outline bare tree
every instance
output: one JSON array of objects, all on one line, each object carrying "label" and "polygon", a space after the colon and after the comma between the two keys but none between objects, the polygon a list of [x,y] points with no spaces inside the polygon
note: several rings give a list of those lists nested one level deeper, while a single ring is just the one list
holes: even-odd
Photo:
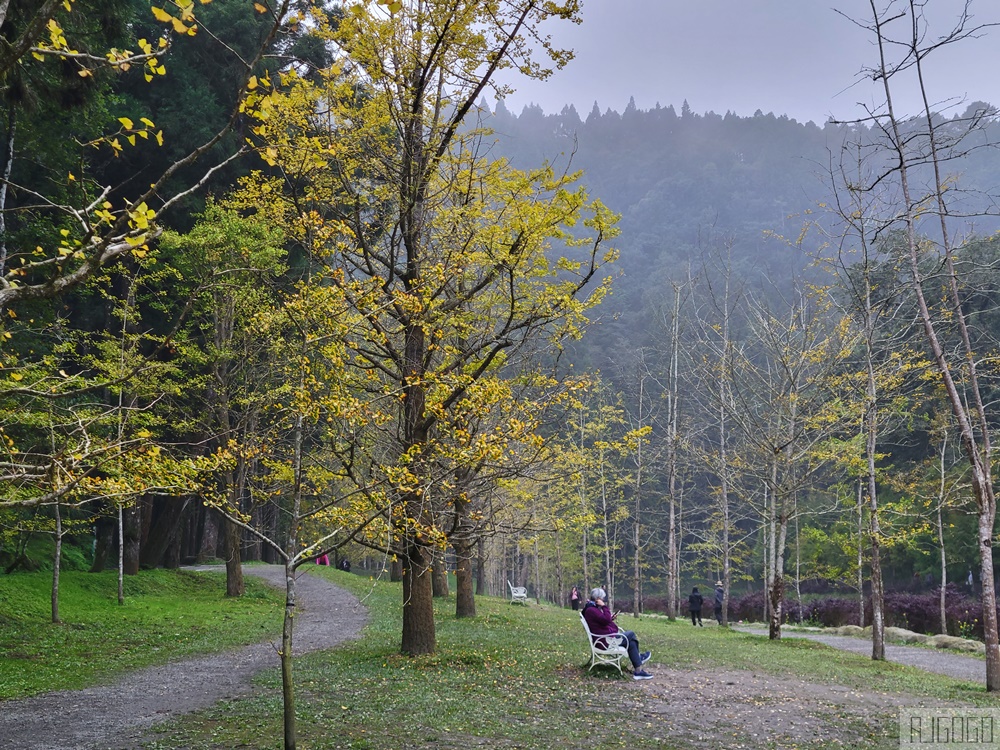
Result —
[{"label": "bare tree", "polygon": [[[987,691],[1000,690],[1000,655],[992,553],[996,503],[992,474],[992,449],[989,422],[985,408],[976,353],[963,307],[955,258],[963,243],[956,241],[952,221],[960,212],[954,205],[943,171],[949,160],[968,153],[967,138],[993,113],[983,109],[958,122],[943,123],[933,111],[924,74],[927,58],[935,52],[983,33],[986,26],[973,23],[968,0],[950,30],[939,37],[931,37],[922,1],[904,0],[881,6],[870,0],[870,16],[859,24],[873,36],[879,57],[870,75],[883,86],[884,101],[878,110],[869,108],[865,119],[879,134],[880,157],[886,165],[868,185],[874,189],[892,180],[898,189],[899,201],[885,208],[902,231],[913,292],[924,336],[956,420],[962,446],[970,466],[970,478],[977,504],[977,544],[980,555]],[[950,324],[943,326],[924,289],[933,281],[923,260],[935,252],[942,272],[941,290]],[[907,75],[922,97],[922,110],[918,118],[906,119],[897,113],[895,94]],[[923,216],[936,218],[936,238],[923,236]],[[922,186],[919,178],[924,172],[930,176]],[[948,354],[953,350],[959,355],[954,362]]]}]

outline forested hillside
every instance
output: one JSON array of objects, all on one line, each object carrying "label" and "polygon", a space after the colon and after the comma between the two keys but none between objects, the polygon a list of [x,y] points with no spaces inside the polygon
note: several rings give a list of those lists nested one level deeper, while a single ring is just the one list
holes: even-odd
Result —
[{"label": "forested hillside", "polygon": [[[631,104],[622,114],[595,106],[584,118],[571,106],[547,115],[537,106],[525,107],[518,116],[508,111],[501,99],[484,121],[497,132],[498,151],[521,166],[550,161],[560,168],[582,170],[582,183],[621,217],[616,281],[613,296],[600,308],[605,326],[613,313],[623,321],[610,336],[594,335],[588,343],[627,337],[630,345],[651,343],[650,316],[664,296],[664,287],[688,272],[697,274],[714,248],[731,245],[734,271],[756,289],[774,286],[784,291],[795,274],[814,276],[807,268],[826,246],[836,244],[839,223],[832,211],[835,176],[851,143],[872,144],[878,137],[866,123],[805,123],[759,111],[751,117],[692,112],[684,101],[678,114],[673,105],[644,111]],[[956,231],[989,237],[1000,225],[992,209],[1000,167],[1000,152],[993,148],[978,149],[949,165],[948,175],[961,177],[964,216],[953,218]],[[977,111],[991,111],[989,104],[974,102],[939,123],[952,119],[959,131]],[[991,120],[976,135],[976,145],[998,143],[1000,125]]]},{"label": "forested hillside", "polygon": [[[806,596],[828,590],[846,598],[849,619],[886,624],[885,589],[912,588],[932,597],[933,628],[974,628],[996,642],[991,543],[995,516],[991,439],[997,424],[997,188],[1000,184],[1000,122],[988,103],[898,118],[889,105],[854,123],[802,124],[783,116],[694,113],[687,106],[555,114],[485,105],[493,75],[510,66],[540,77],[536,56],[561,66],[567,55],[524,43],[545,21],[572,20],[580,10],[527,0],[502,0],[499,12],[457,0],[312,4],[178,3],[172,12],[137,2],[79,2],[6,15],[0,253],[2,467],[0,555],[7,573],[60,563],[67,543],[95,570],[118,564],[124,576],[148,567],[225,560],[229,595],[242,594],[242,561],[264,559],[294,570],[328,556],[403,580],[403,653],[435,650],[433,597],[454,595],[456,616],[475,616],[475,592],[499,594],[525,584],[536,598],[565,603],[570,586],[602,585],[637,613],[655,606],[677,615],[688,586],[719,583],[723,622],[737,596],[754,592],[775,636]],[[944,596],[955,581],[979,600],[983,616],[959,621]],[[896,75],[923,62],[917,38],[910,66],[882,70],[888,105]],[[1000,648],[990,677],[1000,689]]]}]

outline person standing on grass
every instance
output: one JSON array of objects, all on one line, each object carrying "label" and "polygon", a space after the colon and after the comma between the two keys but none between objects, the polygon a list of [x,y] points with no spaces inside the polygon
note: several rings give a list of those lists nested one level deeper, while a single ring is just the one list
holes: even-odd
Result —
[{"label": "person standing on grass", "polygon": [[612,613],[606,603],[607,595],[603,588],[594,588],[591,593],[590,598],[585,604],[583,610],[583,616],[587,623],[596,644],[601,636],[620,633],[626,637],[628,654],[633,667],[633,680],[645,680],[650,679],[654,676],[642,669],[643,664],[652,656],[650,651],[640,653],[637,637],[633,631],[620,631],[614,619],[618,613]]},{"label": "person standing on grass", "polygon": [[699,592],[698,587],[694,587],[688,601],[689,605],[689,609],[693,626],[703,626],[701,615],[701,611],[703,604],[703,597]]},{"label": "person standing on grass", "polygon": [[722,581],[717,581],[714,594],[714,615],[719,625],[721,626],[723,621],[723,611],[724,591]]},{"label": "person standing on grass", "polygon": [[580,602],[580,595],[577,587],[573,586],[571,590],[570,596],[571,608],[575,611],[579,610]]}]

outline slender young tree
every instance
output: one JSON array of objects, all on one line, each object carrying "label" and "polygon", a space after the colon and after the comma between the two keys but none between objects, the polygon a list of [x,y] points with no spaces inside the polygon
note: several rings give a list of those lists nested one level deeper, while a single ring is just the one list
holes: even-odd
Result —
[{"label": "slender young tree", "polygon": [[[992,444],[987,412],[985,408],[977,356],[963,306],[955,257],[960,247],[955,241],[954,228],[950,225],[949,184],[942,174],[948,159],[967,152],[961,137],[977,130],[989,111],[976,111],[972,117],[944,128],[931,108],[924,72],[929,56],[984,31],[974,23],[967,2],[950,30],[939,36],[930,35],[922,1],[905,0],[884,6],[870,0],[870,17],[862,24],[872,35],[879,55],[872,74],[883,84],[883,106],[868,112],[866,119],[877,127],[886,167],[878,172],[876,186],[892,178],[899,189],[899,204],[885,207],[896,216],[904,239],[912,290],[924,336],[957,422],[961,443],[970,466],[970,478],[977,505],[977,541],[981,570],[987,691],[1000,690],[1000,651],[993,566],[993,531],[997,514],[992,472]],[[931,283],[922,259],[930,252],[937,253],[943,272],[943,288],[949,325],[944,325],[935,312],[926,287]],[[906,120],[897,112],[895,91],[903,84],[906,75],[922,95],[922,110],[918,119]],[[935,217],[935,240],[922,236],[924,214]],[[918,174],[927,167],[933,176],[921,190]],[[952,348],[961,354],[957,363],[952,361],[948,353]],[[897,59],[890,55],[900,49]],[[902,29],[894,38],[893,29]]]}]

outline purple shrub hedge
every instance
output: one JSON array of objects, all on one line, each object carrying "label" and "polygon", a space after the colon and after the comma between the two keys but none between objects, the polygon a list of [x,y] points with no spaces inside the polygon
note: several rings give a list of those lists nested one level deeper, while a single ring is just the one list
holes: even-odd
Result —
[{"label": "purple shrub hedge", "polygon": [[[920,633],[933,634],[940,631],[939,590],[932,590],[919,593],[905,591],[887,592],[885,597],[886,625],[903,628]],[[801,601],[786,599],[784,603],[783,623],[798,623],[800,614],[803,623],[832,627],[859,623],[859,604],[857,596],[823,596]],[[946,586],[946,618],[948,635],[982,638],[982,605],[980,601],[970,597],[953,584]],[[733,598],[730,603],[729,620],[765,621],[765,597],[763,591],[755,591]],[[871,599],[867,596],[865,604],[866,626],[871,624]]]}]

